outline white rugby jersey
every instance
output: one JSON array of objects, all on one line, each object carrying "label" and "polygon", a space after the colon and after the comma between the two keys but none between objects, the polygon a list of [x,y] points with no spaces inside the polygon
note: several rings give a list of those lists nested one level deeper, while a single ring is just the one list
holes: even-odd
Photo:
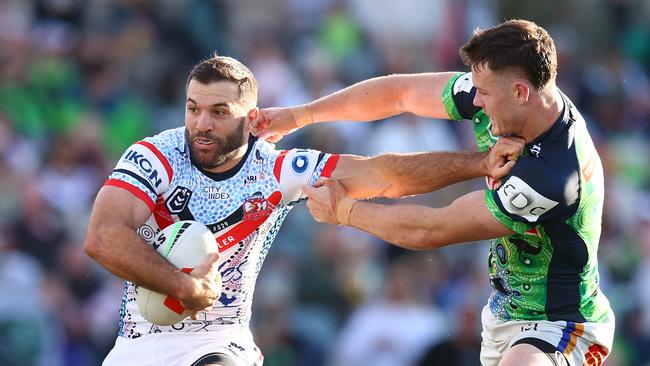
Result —
[{"label": "white rugby jersey", "polygon": [[[304,184],[313,184],[321,177],[329,177],[340,157],[313,150],[294,149],[286,151],[276,150],[272,144],[251,137],[246,155],[233,169],[222,173],[211,173],[195,166],[190,161],[189,148],[185,140],[185,127],[180,127],[149,137],[130,146],[122,156],[105,184],[125,189],[147,204],[153,213],[137,232],[143,239],[155,247],[154,238],[159,231],[174,222],[182,220],[194,220],[204,224],[212,230],[220,250],[219,268],[222,278],[222,293],[210,312],[199,314],[199,320],[188,319],[171,326],[157,326],[146,321],[139,312],[135,299],[135,284],[126,282],[120,309],[119,337],[136,338],[149,333],[172,332],[198,332],[222,330],[226,327],[248,328],[255,282],[270,246],[288,212],[298,200],[304,197],[300,187]],[[170,308],[174,302],[169,300]]]}]

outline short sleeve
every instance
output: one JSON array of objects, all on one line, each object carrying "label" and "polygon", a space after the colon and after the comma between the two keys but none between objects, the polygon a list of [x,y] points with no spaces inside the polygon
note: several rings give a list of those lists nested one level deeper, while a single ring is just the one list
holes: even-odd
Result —
[{"label": "short sleeve", "polygon": [[288,203],[297,201],[305,197],[302,191],[302,185],[313,185],[320,177],[330,177],[339,160],[339,155],[323,153],[315,150],[297,149],[287,150],[280,152],[275,164],[274,173],[279,183],[283,196],[283,200]]},{"label": "short sleeve", "polygon": [[149,206],[153,212],[157,197],[168,188],[173,176],[172,169],[168,159],[154,143],[147,141],[139,141],[129,147],[119,160],[105,184],[122,188],[130,192]]},{"label": "short sleeve", "polygon": [[510,175],[496,190],[489,190],[485,192],[486,205],[496,219],[507,227],[518,233],[524,233],[532,227],[541,224],[560,218],[568,218],[577,208],[579,193],[579,178],[577,174],[554,171],[535,158],[521,157]]},{"label": "short sleeve", "polygon": [[473,100],[476,93],[476,89],[473,84],[471,73],[459,73],[451,78],[443,90],[443,102],[449,118],[455,120],[462,120],[473,119],[471,118],[482,109],[473,105]]}]

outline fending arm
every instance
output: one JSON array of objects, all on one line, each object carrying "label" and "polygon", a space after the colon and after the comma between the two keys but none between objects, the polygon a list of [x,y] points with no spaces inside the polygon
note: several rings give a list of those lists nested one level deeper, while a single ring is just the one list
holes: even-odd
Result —
[{"label": "fending arm", "polygon": [[397,74],[373,78],[365,80],[306,104],[287,108],[269,108],[261,109],[257,117],[250,124],[251,132],[262,139],[277,143],[283,136],[309,124],[324,122],[345,120],[350,121],[373,121],[389,117],[400,113],[409,112],[423,116],[444,119],[449,119],[442,98],[442,93],[448,82],[456,73],[452,72],[443,72],[439,73]]},{"label": "fending arm", "polygon": [[486,160],[487,154],[475,152],[429,152],[425,153],[399,154],[384,154],[369,158],[365,158],[352,155],[342,155],[332,175],[332,179],[337,179],[345,188],[349,196],[355,198],[385,197],[392,198],[397,198],[409,195],[430,192],[458,182],[484,176],[489,174]]},{"label": "fending arm", "polygon": [[397,74],[372,78],[355,84],[334,93],[318,99],[305,105],[309,110],[312,123],[342,120],[363,121],[371,121],[385,118],[404,112],[408,112],[427,117],[445,119],[449,118],[442,101],[442,92],[446,84],[457,73],[453,72],[442,72],[438,73],[402,74]]},{"label": "fending arm", "polygon": [[393,244],[407,249],[420,250],[433,249],[452,244],[470,242],[511,235],[515,233],[495,219],[485,204],[484,191],[475,191],[460,197],[449,206],[442,208],[432,208],[420,205],[405,204],[385,205],[362,201],[356,202],[350,213],[349,220],[350,226],[362,230]]},{"label": "fending arm", "polygon": [[434,152],[403,154],[384,154],[370,158],[366,158],[350,155],[342,155],[331,178],[338,179],[352,198],[364,198],[380,196],[392,198],[398,198],[403,196],[434,191],[455,183],[483,176],[489,176],[495,179],[499,179],[509,173],[513,167],[518,156],[522,154],[525,146],[525,140],[514,136],[500,138],[488,153],[468,152]]}]

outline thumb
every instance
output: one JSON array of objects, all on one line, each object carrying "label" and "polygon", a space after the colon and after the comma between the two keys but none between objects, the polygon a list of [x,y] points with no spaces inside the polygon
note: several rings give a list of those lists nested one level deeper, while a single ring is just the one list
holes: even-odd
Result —
[{"label": "thumb", "polygon": [[508,174],[510,171],[514,166],[516,162],[512,160],[507,162],[503,165],[503,166],[495,170],[495,176],[491,177],[495,179],[500,179]]},{"label": "thumb", "polygon": [[215,253],[210,253],[206,260],[204,261],[204,265],[208,266],[208,268],[212,269],[216,268],[217,263],[220,257],[220,254],[217,252],[213,252]]},{"label": "thumb", "polygon": [[306,194],[308,198],[315,193],[316,188],[312,186],[308,185],[302,185],[301,190],[302,188],[303,193],[305,193]]},{"label": "thumb", "polygon": [[336,189],[337,184],[339,184],[336,180],[332,179],[329,179],[324,182],[325,186],[329,188],[330,198],[330,204],[332,209],[336,212],[338,204],[337,190]]}]

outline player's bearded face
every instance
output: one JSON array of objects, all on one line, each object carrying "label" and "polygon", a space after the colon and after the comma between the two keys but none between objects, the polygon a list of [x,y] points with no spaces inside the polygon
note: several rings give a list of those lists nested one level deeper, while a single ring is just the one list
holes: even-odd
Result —
[{"label": "player's bearded face", "polygon": [[[231,160],[239,148],[245,144],[244,133],[244,125],[246,118],[241,117],[237,126],[231,134],[224,136],[220,136],[212,132],[206,132],[196,131],[192,133],[186,128],[185,131],[186,139],[190,148],[190,158],[193,164],[204,169],[212,169],[220,166]],[[211,143],[209,148],[202,148],[198,141]]]}]

